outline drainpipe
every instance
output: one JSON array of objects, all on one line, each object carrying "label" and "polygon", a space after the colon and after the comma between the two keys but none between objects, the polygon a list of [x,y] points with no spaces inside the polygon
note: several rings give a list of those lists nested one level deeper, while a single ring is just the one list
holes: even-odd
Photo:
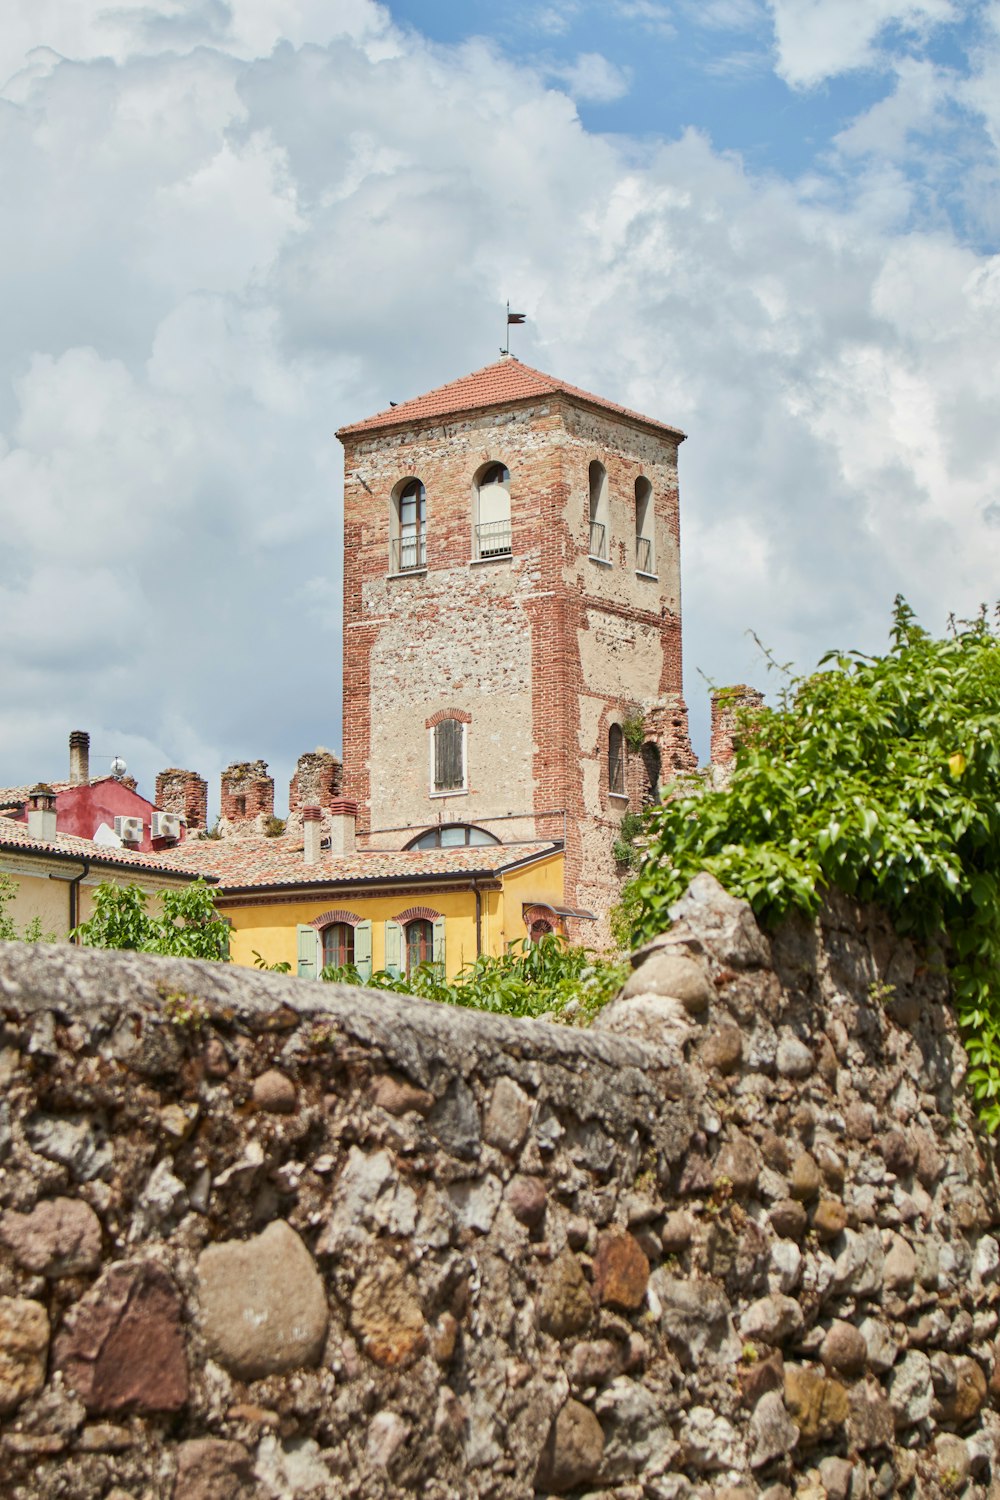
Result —
[{"label": "drainpipe", "polygon": [[473,883],[473,889],[475,897],[476,948],[476,953],[477,959],[482,953],[482,903],[481,892],[477,883]]},{"label": "drainpipe", "polygon": [[[79,910],[79,886],[89,873],[91,861],[89,857],[81,856],[83,867],[79,875],[69,882],[69,925],[71,934],[78,924]],[[79,945],[80,941],[78,936],[72,940]]]}]

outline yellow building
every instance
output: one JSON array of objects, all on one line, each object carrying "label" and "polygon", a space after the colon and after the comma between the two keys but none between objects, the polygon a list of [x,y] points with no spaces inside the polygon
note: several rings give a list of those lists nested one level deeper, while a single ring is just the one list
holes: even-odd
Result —
[{"label": "yellow building", "polygon": [[381,968],[399,976],[425,961],[439,964],[450,979],[482,954],[501,955],[510,943],[561,928],[567,912],[562,905],[563,859],[561,842],[551,841],[336,854],[317,845],[310,851],[310,825],[306,822],[303,834],[269,838],[256,834],[222,840],[188,841],[165,856],[173,865],[218,878],[217,910],[231,923],[231,958],[244,965],[286,963],[301,976],[316,976],[325,965],[355,964],[364,978]]},{"label": "yellow building", "polygon": [[[154,899],[162,890],[190,885],[192,874],[162,860],[158,854],[140,852],[57,831],[54,809],[42,808],[45,817],[23,822],[0,816],[0,873],[10,878],[15,891],[4,912],[22,933],[36,920],[42,934],[64,942],[73,929],[92,915],[94,889],[106,881],[137,885]],[[206,872],[205,881],[214,885],[214,877]]]}]

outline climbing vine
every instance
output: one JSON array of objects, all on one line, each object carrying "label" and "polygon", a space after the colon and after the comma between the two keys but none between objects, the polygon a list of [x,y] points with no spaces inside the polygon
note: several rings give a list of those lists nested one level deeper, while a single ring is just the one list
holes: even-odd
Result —
[{"label": "climbing vine", "polygon": [[989,1130],[1000,1128],[1000,638],[985,608],[973,621],[953,622],[945,638],[931,638],[902,598],[896,598],[889,651],[880,656],[835,652],[825,656],[814,674],[791,681],[777,708],[763,708],[738,750],[731,782],[722,790],[689,789],[651,810],[647,818],[648,850],[616,916],[619,937],[634,944],[669,926],[669,909],[699,870],[710,870],[730,892],[748,900],[761,920],[771,925],[793,909],[814,912],[828,887],[885,907],[899,930],[923,939],[947,935],[956,1008],[971,1060],[970,1082]]}]

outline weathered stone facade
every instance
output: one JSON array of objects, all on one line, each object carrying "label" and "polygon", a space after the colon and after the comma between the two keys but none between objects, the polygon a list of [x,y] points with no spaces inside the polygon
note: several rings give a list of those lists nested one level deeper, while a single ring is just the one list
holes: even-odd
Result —
[{"label": "weathered stone facade", "polygon": [[0,945],[0,1493],[12,1500],[367,1500],[419,1494],[427,1500],[572,1494],[584,1500],[862,1500],[896,1496],[985,1500],[1000,1488],[999,1199],[992,1146],[975,1129],[941,958],[896,938],[882,918],[841,902],[817,924],[791,923],[768,942],[744,907],[701,876],[678,907],[672,932],[644,951],[624,993],[589,1033],[225,967],[59,947]]},{"label": "weathered stone facade", "polygon": [[207,811],[208,789],[207,782],[195,771],[170,767],[157,775],[155,787],[155,799],[157,807],[163,810],[176,813],[184,817],[189,831],[204,830],[207,825]]},{"label": "weathered stone facade", "polygon": [[259,760],[252,762],[234,762],[222,772],[220,780],[220,816],[218,828],[223,835],[237,835],[241,833],[263,832],[268,822],[274,815],[274,782],[264,761]]},{"label": "weathered stone facade", "polygon": [[[345,606],[344,739],[345,793],[358,802],[370,846],[388,846],[439,821],[477,823],[503,838],[566,837],[566,902],[606,914],[621,881],[611,850],[624,810],[642,805],[640,772],[630,768],[623,797],[611,794],[608,783],[609,730],[632,714],[654,714],[666,701],[675,709],[660,760],[669,767],[687,737],[682,695],[677,448],[684,434],[646,419],[606,409],[592,398],[559,391],[534,399],[513,399],[433,418],[396,414],[340,432],[345,448]],[[484,466],[496,463],[510,471],[511,555],[474,559],[475,485]],[[426,566],[399,571],[391,564],[393,497],[407,479],[419,479],[426,489]],[[430,730],[441,715],[464,716],[467,777],[461,791],[433,794],[430,778]],[[590,464],[603,464],[608,482],[608,558],[598,562],[590,554]],[[652,488],[650,573],[637,568],[636,482],[645,478]],[[591,923],[577,934],[593,941]]]}]

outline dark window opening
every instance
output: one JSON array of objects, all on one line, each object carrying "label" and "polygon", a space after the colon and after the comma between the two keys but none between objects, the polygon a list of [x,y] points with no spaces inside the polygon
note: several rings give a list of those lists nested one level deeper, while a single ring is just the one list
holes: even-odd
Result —
[{"label": "dark window opening", "polygon": [[625,748],[623,730],[618,724],[612,724],[609,729],[608,750],[608,784],[610,793],[625,796]]},{"label": "dark window opening", "polygon": [[433,925],[428,919],[417,919],[406,925],[406,971],[409,976],[422,964],[433,961]]},{"label": "dark window opening", "polygon": [[532,944],[537,944],[544,936],[553,934],[554,930],[553,924],[545,918],[538,918],[531,922],[529,937]]},{"label": "dark window opening", "polygon": [[643,744],[641,753],[645,776],[645,782],[643,790],[643,805],[650,805],[660,800],[660,781],[662,765],[661,756],[658,746],[650,740]]},{"label": "dark window opening", "polygon": [[336,923],[324,929],[322,936],[324,966],[341,967],[354,963],[354,927],[348,923]]}]

